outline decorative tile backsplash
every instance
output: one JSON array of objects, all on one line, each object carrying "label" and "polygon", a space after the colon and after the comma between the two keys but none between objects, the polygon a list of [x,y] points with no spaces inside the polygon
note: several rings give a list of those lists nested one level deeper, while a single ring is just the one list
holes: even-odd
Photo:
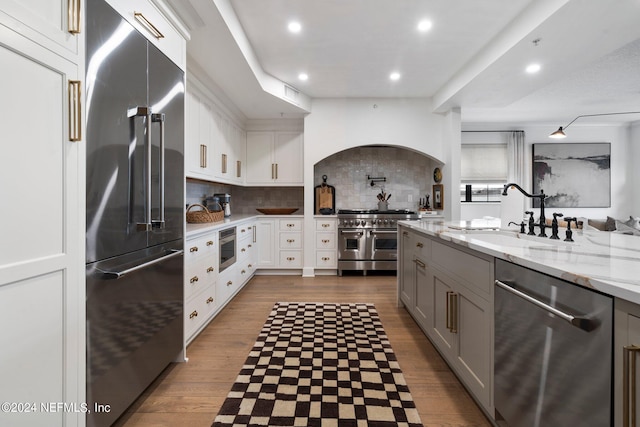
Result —
[{"label": "decorative tile backsplash", "polygon": [[246,214],[257,213],[256,208],[292,208],[297,207],[299,210],[294,214],[303,214],[304,198],[304,194],[303,187],[244,187],[215,183],[208,183],[200,181],[191,180],[187,180],[186,187],[186,200],[187,204],[202,203],[203,199],[217,193],[226,193],[231,195],[231,209],[232,213],[239,213]]},{"label": "decorative tile backsplash", "polygon": [[[314,175],[315,186],[322,183],[322,175],[328,175],[327,184],[332,185],[336,188],[336,209],[377,209],[377,194],[384,190],[387,194],[391,194],[389,201],[389,209],[417,209],[419,199],[427,194],[431,195],[432,187],[432,175],[435,164],[432,160],[425,156],[406,149],[393,147],[365,147],[353,148],[333,155],[321,161],[315,166]],[[386,182],[378,182],[372,187],[368,175],[372,177],[386,177]],[[410,194],[414,201],[408,201]]]}]

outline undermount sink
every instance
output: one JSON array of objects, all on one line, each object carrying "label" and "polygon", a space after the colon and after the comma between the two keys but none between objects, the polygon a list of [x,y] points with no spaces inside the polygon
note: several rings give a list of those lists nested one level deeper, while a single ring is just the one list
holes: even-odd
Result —
[{"label": "undermount sink", "polygon": [[546,247],[569,246],[575,246],[576,242],[566,242],[562,240],[554,240],[547,238],[526,235],[514,231],[500,230],[454,230],[443,233],[452,237],[457,237],[464,236],[465,240],[474,239],[491,244],[509,247]]}]

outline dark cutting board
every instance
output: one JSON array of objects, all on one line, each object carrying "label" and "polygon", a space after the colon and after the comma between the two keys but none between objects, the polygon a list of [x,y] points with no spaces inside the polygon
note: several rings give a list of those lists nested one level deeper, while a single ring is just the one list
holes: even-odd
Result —
[{"label": "dark cutting board", "polygon": [[325,214],[335,214],[335,187],[327,184],[327,176],[323,174],[323,183],[315,187],[314,196],[314,203],[315,209],[314,211],[316,215]]}]

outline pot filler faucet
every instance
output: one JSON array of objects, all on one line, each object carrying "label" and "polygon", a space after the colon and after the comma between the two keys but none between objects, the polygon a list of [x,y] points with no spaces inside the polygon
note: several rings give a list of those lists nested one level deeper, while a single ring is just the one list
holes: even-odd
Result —
[{"label": "pot filler faucet", "polygon": [[545,200],[547,196],[541,188],[540,194],[529,194],[517,184],[513,183],[505,184],[502,195],[507,196],[507,190],[514,187],[520,191],[524,196],[531,198],[536,198],[540,199],[540,211],[539,224],[540,232],[539,237],[547,237],[545,230],[546,226],[545,209]]}]

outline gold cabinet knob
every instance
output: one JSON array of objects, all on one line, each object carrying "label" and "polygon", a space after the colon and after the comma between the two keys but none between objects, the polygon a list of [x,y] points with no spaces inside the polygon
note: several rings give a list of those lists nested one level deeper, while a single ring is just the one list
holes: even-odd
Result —
[{"label": "gold cabinet knob", "polygon": [[198,316],[198,312],[195,310],[190,314],[189,318],[192,319]]},{"label": "gold cabinet knob", "polygon": [[207,304],[209,304],[213,302],[215,300],[211,297],[209,297],[206,301]]},{"label": "gold cabinet knob", "polygon": [[190,283],[192,284],[196,282],[198,282],[199,278],[198,280],[198,276],[195,276],[190,279]]},{"label": "gold cabinet knob", "polygon": [[226,285],[229,286],[230,286],[234,283],[232,281],[228,281]]},{"label": "gold cabinet knob", "polygon": [[208,267],[206,271],[208,272],[206,273],[210,273],[214,271],[214,267],[210,266],[211,267]]},{"label": "gold cabinet knob", "polygon": [[196,246],[192,247],[191,246],[190,251],[191,253],[196,252],[198,251],[198,247]]},{"label": "gold cabinet knob", "polygon": [[207,246],[211,246],[215,244],[214,243],[213,241],[207,241],[206,244]]}]

